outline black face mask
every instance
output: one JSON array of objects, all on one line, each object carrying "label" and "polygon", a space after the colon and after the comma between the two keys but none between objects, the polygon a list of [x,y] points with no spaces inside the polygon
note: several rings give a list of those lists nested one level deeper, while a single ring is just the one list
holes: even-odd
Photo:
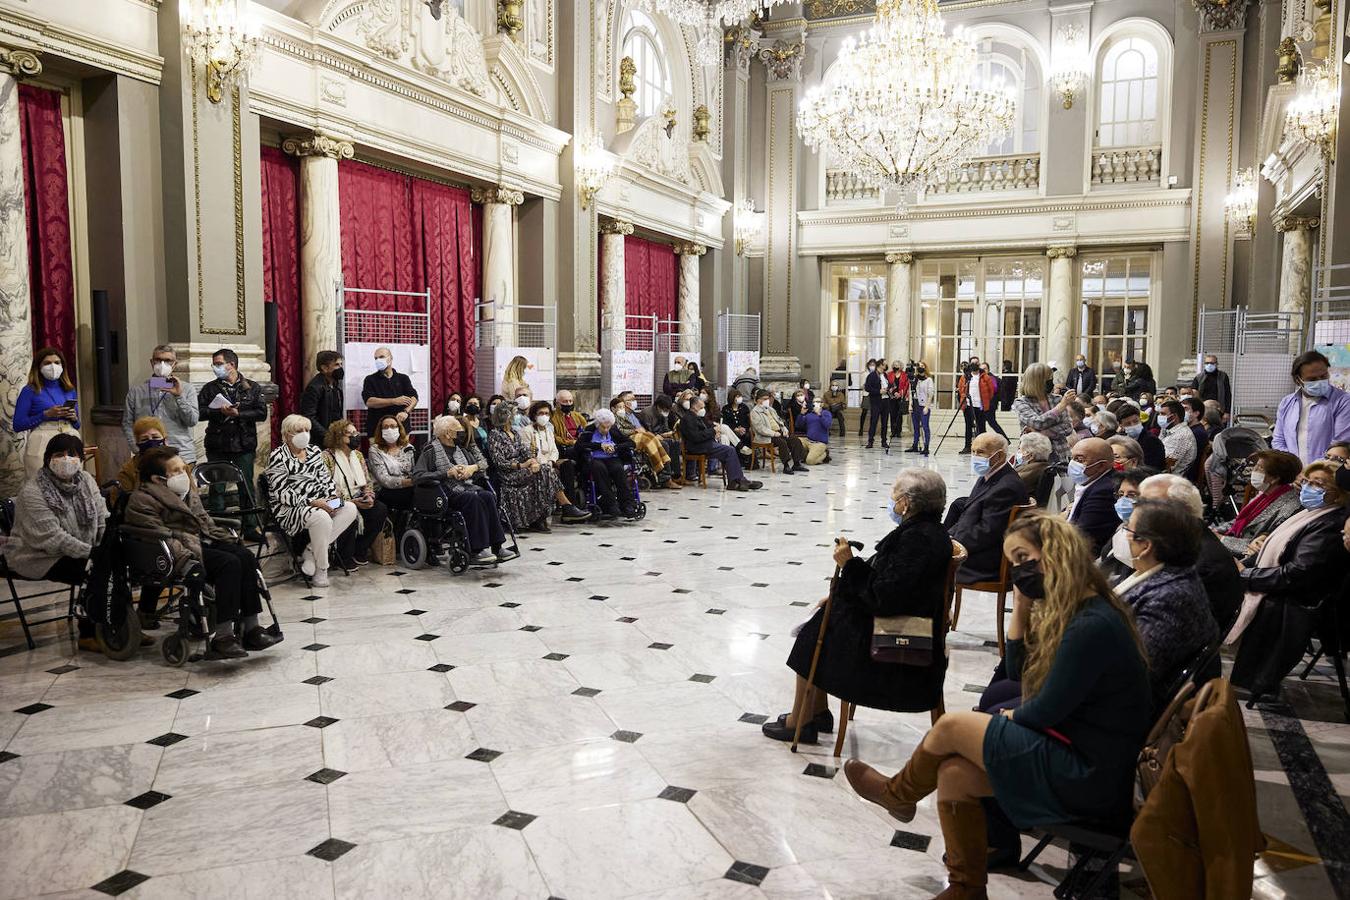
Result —
[{"label": "black face mask", "polygon": [[1054,387],[1054,382],[1052,379],[1045,382],[1045,389],[1047,394],[1053,393]]},{"label": "black face mask", "polygon": [[472,416],[477,416],[480,412],[480,406],[476,404],[469,404],[465,410],[466,414]]},{"label": "black face mask", "polygon": [[566,415],[572,412],[574,408],[574,404],[560,404],[559,409],[562,413]]},{"label": "black face mask", "polygon": [[329,376],[334,382],[341,383],[345,380],[345,371],[343,367],[337,367],[331,371]]},{"label": "black face mask", "polygon": [[453,442],[456,447],[463,447],[467,444],[468,435],[468,431],[461,430],[454,435]]},{"label": "black face mask", "polygon": [[357,450],[361,447],[362,440],[362,436],[349,436],[347,440],[349,448],[353,450]]},{"label": "black face mask", "polygon": [[137,443],[138,452],[142,453],[153,448],[163,446],[165,445],[165,441],[160,439],[145,439]]},{"label": "black face mask", "polygon": [[1026,597],[1033,600],[1039,600],[1045,598],[1045,591],[1044,576],[1040,568],[1038,560],[1028,560],[1022,563],[1014,565],[1009,568],[1010,579],[1015,587]]}]

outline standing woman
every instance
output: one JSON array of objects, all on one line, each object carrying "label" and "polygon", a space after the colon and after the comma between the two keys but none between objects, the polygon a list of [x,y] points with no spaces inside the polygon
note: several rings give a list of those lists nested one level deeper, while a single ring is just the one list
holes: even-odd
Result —
[{"label": "standing woman", "polygon": [[47,443],[58,434],[73,434],[79,438],[78,402],[73,377],[60,350],[46,346],[35,353],[26,384],[15,401],[13,431],[26,433],[24,456],[25,475],[30,478],[41,468]]},{"label": "standing woman", "polygon": [[1051,368],[1043,363],[1033,363],[1025,371],[1021,379],[1020,394],[1013,404],[1013,410],[1017,415],[1022,433],[1035,432],[1044,435],[1051,442],[1053,462],[1067,463],[1069,456],[1069,439],[1074,431],[1069,405],[1076,397],[1073,391],[1067,391],[1057,399],[1051,394],[1053,380]]}]

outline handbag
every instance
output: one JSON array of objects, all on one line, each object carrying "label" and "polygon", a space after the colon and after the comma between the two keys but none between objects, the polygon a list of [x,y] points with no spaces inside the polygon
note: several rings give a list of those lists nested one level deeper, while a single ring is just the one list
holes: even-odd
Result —
[{"label": "handbag", "polygon": [[927,617],[902,615],[891,617],[874,617],[870,655],[874,661],[882,663],[894,663],[918,666],[928,666],[932,664],[934,651],[934,619]]},{"label": "handbag", "polygon": [[380,533],[371,544],[369,552],[370,558],[379,565],[394,565],[396,561],[396,547],[391,523],[386,522],[382,528]]}]

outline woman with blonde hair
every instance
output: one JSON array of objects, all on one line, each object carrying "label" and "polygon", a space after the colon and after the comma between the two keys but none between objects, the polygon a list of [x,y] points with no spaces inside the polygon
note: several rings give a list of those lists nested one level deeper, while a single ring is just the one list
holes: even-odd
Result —
[{"label": "woman with blonde hair", "polygon": [[349,568],[369,564],[369,549],[380,533],[388,514],[388,507],[376,498],[374,490],[374,479],[360,450],[363,436],[349,420],[341,419],[330,424],[326,430],[323,456],[340,498],[354,505],[360,514],[356,524],[357,536],[352,557],[342,560]]},{"label": "woman with blonde hair", "polygon": [[530,401],[533,401],[532,389],[526,381],[525,376],[528,366],[528,360],[523,356],[517,355],[511,359],[507,365],[503,375],[502,395],[513,400],[517,394],[518,389],[524,388]]},{"label": "woman with blonde hair", "polygon": [[1020,381],[1020,395],[1013,401],[1013,410],[1017,415],[1022,433],[1035,432],[1043,435],[1051,441],[1053,462],[1067,463],[1069,456],[1069,437],[1075,433],[1068,406],[1076,399],[1076,392],[1067,389],[1057,400],[1053,392],[1053,373],[1050,367],[1043,363],[1032,363],[1025,371]]},{"label": "woman with blonde hair", "polygon": [[1008,629],[1005,662],[1010,677],[1022,680],[1023,704],[998,716],[965,711],[944,714],[922,740],[903,770],[889,779],[857,759],[845,763],[845,774],[856,792],[906,823],[914,818],[917,802],[936,791],[950,884],[939,898],[986,898],[987,834],[981,798],[993,796],[1013,823],[1023,828],[1081,820],[1113,820],[1130,812],[1135,763],[1151,723],[1151,698],[1145,653],[1130,614],[1094,564],[1087,541],[1077,529],[1061,517],[1035,511],[1010,524],[1003,545],[1015,589],[1013,615]]}]

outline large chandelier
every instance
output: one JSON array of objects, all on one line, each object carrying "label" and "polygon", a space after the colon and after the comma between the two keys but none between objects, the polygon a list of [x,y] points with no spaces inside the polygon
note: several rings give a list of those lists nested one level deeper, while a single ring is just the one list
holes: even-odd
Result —
[{"label": "large chandelier", "polygon": [[867,184],[898,195],[900,207],[1009,130],[1016,106],[1010,91],[1000,84],[984,85],[978,83],[976,42],[959,28],[951,35],[946,34],[935,0],[879,0],[876,24],[858,41],[845,40],[830,82],[808,90],[798,110],[798,130],[809,147],[827,153],[831,164],[855,173]]},{"label": "large chandelier", "polygon": [[1286,132],[1292,132],[1294,137],[1317,148],[1329,159],[1333,154],[1339,107],[1339,88],[1328,66],[1307,66],[1298,76],[1298,91],[1286,108]]},{"label": "large chandelier", "polygon": [[787,0],[642,0],[642,5],[654,13],[663,14],[677,24],[695,28],[698,37],[695,54],[697,63],[701,65],[712,65],[720,62],[722,51],[722,26],[732,26]]}]

